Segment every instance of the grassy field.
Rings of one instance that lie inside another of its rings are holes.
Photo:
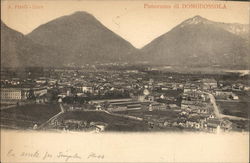
[[[234,123],[233,124],[232,126],[234,131],[241,131],[246,130],[244,131],[249,131],[249,121],[237,120],[229,120]]]
[[[250,102],[233,102],[221,101],[217,101],[217,105],[219,106],[221,113],[227,115],[231,115],[241,117],[247,118],[249,114],[250,110],[249,105],[250,107]]]
[[[105,129],[108,131],[147,131],[148,129],[148,125],[143,121],[132,120],[127,118],[110,115],[104,112],[88,112],[81,111],[77,112],[67,112],[63,114],[60,118],[61,118],[64,120],[70,119],[79,120],[84,120],[90,122],[103,122],[108,124],[107,128]]]
[[[2,110],[1,111],[1,126],[3,126],[13,128],[20,128],[27,129],[32,128],[35,124],[39,125],[43,123],[56,114],[61,111],[60,110],[59,105],[55,104],[30,104],[22,106],[17,106],[13,108]]]
[[[240,101],[243,102],[250,102],[250,91],[234,91],[232,92],[238,96]]]
[[[139,110],[133,110],[129,111],[124,111],[116,112],[120,114],[124,114],[140,117],[144,118],[142,117],[149,116],[162,118],[171,119],[176,119],[178,116],[178,112],[176,112],[172,110],[163,110],[165,111],[157,110],[153,111]]]

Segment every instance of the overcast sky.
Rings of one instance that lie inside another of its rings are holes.
[[[64,15],[68,15],[78,11],[86,11],[94,16],[103,24],[138,48],[142,47],[157,37],[165,33],[184,20],[192,17],[196,15],[199,15],[208,19],[215,21],[230,23],[235,23],[249,24],[249,2],[225,2],[217,1],[203,2],[195,1],[191,2],[179,1],[160,1],[156,2],[152,1],[139,1],[135,2],[131,1],[121,1],[117,2],[113,1],[75,1],[61,1],[57,0],[51,1],[44,1],[40,0],[36,1],[15,1],[1,1],[1,19],[10,27],[24,34],[26,34],[30,32],[40,25]],[[192,9],[188,8],[184,9],[183,8],[175,9],[173,7],[174,4],[178,4],[181,6],[189,3],[196,4],[200,3],[207,4],[215,4],[223,6],[225,5],[227,9]],[[170,5],[172,8],[145,8],[145,5]]]

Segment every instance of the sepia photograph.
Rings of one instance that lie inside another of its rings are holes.
[[[78,0],[74,1],[59,0],[55,1],[41,0],[20,1],[12,0],[2,0],[1,5],[1,105],[1,162],[166,162],[249,162],[250,91],[250,67],[249,2],[217,1],[91,1]]]

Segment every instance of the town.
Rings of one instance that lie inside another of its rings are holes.
[[[135,131],[142,131],[146,132],[153,131],[175,131],[210,132],[212,133],[238,131],[239,132],[249,131],[249,120],[250,88],[247,75],[231,72],[214,74],[173,72],[156,69],[146,65],[130,65],[127,63],[113,63],[111,64],[95,64],[91,65],[87,64],[79,68],[72,67],[64,68],[51,68],[33,67],[21,69],[7,68],[1,69],[1,128],[12,129],[71,131],[99,132],[108,131],[120,131],[124,132]]]

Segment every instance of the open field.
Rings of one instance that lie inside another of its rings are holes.
[[[243,102],[250,102],[250,91],[234,91],[232,92],[238,96],[240,101]]]
[[[108,124],[107,128],[105,129],[108,131],[147,131],[148,129],[148,124],[143,121],[132,120],[124,117],[120,117],[111,115],[104,112],[88,111],[77,111],[75,112],[67,112],[63,114],[62,114],[60,118],[64,120],[70,119],[79,120],[84,120],[88,122],[103,122]]]
[[[246,130],[244,131],[249,131],[249,127],[250,123],[249,124],[250,121],[248,120],[249,121],[239,120],[229,120],[234,123],[233,124],[232,126],[234,131],[241,131]]]
[[[178,116],[178,112],[171,110],[163,110],[165,111],[157,110],[153,111],[139,110],[132,110],[128,111],[121,111],[116,113],[122,114],[126,114],[134,116],[140,117],[144,118],[142,117],[149,116],[162,118],[171,119],[176,119]]]
[[[15,127],[20,128],[28,129],[33,127],[35,123],[36,124],[39,125],[43,123],[56,114],[60,111],[59,105],[55,104],[28,104],[30,105],[20,106],[16,106],[16,107],[3,110],[1,110],[1,126],[8,128],[8,126],[11,128]]]
[[[249,112],[250,110],[249,105],[250,107],[250,102],[235,102],[229,101],[231,102],[223,101],[217,101],[217,105],[219,106],[220,110],[220,111],[222,114],[235,116],[247,118],[249,117]]]

